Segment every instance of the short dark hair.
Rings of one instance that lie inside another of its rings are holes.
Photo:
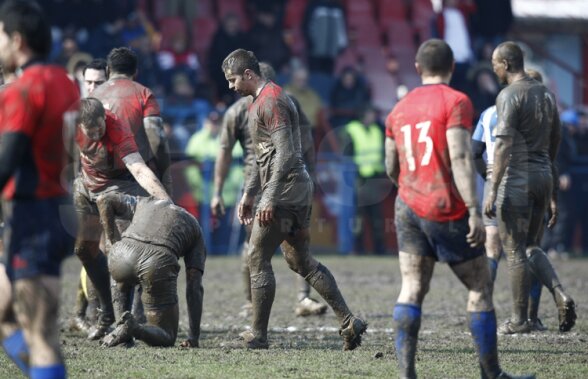
[[[266,80],[275,81],[276,79],[276,72],[272,66],[268,63],[264,62],[260,62],[259,65],[260,69],[261,77]]]
[[[524,70],[524,55],[522,49],[515,43],[511,41],[506,41],[497,46],[497,50],[500,58],[507,61],[509,67],[508,72],[519,72]]]
[[[424,73],[435,75],[445,75],[451,73],[453,65],[454,59],[453,53],[449,45],[445,41],[438,39],[430,39],[422,43],[417,52],[416,57],[416,61]]]
[[[105,110],[101,101],[97,99],[92,97],[88,97],[80,100],[80,106],[79,123],[84,124],[85,127],[89,128],[93,127],[98,119],[105,117]]]
[[[526,72],[528,76],[537,81],[541,83],[543,83],[543,78],[542,74],[538,71],[533,69],[527,69]]]
[[[109,68],[112,73],[117,73],[129,76],[133,76],[137,72],[138,60],[136,55],[134,51],[129,48],[125,47],[119,47],[111,50],[107,57],[107,64]]]
[[[5,33],[10,36],[14,32],[20,33],[26,42],[27,46],[31,49],[35,56],[42,58],[46,58],[50,53],[52,45],[52,36],[49,22],[45,17],[41,8],[36,2],[24,0],[9,0],[2,5],[0,9],[0,22],[2,22]]]
[[[257,75],[261,76],[261,73],[258,60],[253,52],[242,49],[237,49],[229,54],[224,60],[221,67],[223,71],[230,70],[234,74],[239,75],[243,75],[244,71],[248,69],[252,70]]]
[[[100,58],[92,60],[89,64],[87,64],[84,68],[82,74],[84,76],[87,69],[91,69],[99,71],[103,71],[106,72],[107,63],[105,59],[101,58]]]

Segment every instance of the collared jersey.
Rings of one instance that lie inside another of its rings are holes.
[[[399,197],[420,217],[434,221],[443,222],[460,219],[466,214],[467,209],[453,181],[446,133],[449,128],[460,127],[472,130],[473,105],[466,95],[443,84],[419,86],[404,97],[394,108],[386,119],[386,136],[395,140],[398,152],[400,168],[399,179]]]
[[[491,106],[482,113],[474,131],[472,138],[473,140],[483,142],[486,146],[487,164],[492,166],[494,158],[494,146],[496,138],[496,133],[497,117],[496,106]]]

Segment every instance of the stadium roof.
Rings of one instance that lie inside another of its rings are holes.
[[[588,21],[588,0],[512,0],[512,5],[514,16],[518,18],[557,19],[572,19],[576,21]]]

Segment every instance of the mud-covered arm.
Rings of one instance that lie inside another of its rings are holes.
[[[486,162],[483,157],[483,155],[486,150],[486,145],[484,142],[476,140],[472,140],[472,150],[473,158],[476,170],[481,177],[486,181],[487,170],[487,166]]]
[[[398,152],[396,144],[394,139],[386,136],[385,143],[385,161],[386,173],[393,183],[397,186],[399,185],[398,180],[400,170]]]
[[[165,189],[159,180],[152,171],[145,163],[139,153],[132,153],[122,158],[127,168],[142,188],[146,190],[150,195],[159,199],[171,200]]]
[[[312,130],[309,124],[308,125],[304,125],[300,122],[301,143],[302,147],[303,159],[306,166],[308,172],[312,179],[314,177],[316,169],[316,155],[314,146],[314,142],[312,134]]]
[[[106,236],[112,245],[113,244],[121,239],[116,223],[116,218],[131,220],[135,211],[136,205],[136,197],[131,196],[120,193],[110,193],[99,196],[96,202],[100,217],[100,221],[103,227]]]
[[[165,136],[163,128],[163,121],[161,117],[157,116],[151,116],[143,118],[143,123],[150,147],[152,153],[155,158],[158,172],[162,183],[170,196],[172,193],[172,185],[171,174],[169,169],[170,163],[170,156],[168,140]]]
[[[259,192],[261,187],[261,183],[259,173],[259,167],[256,161],[251,167],[250,177],[246,180],[244,188],[244,194],[250,197],[255,197]]]
[[[264,209],[270,206],[276,206],[278,198],[282,192],[287,176],[296,162],[296,155],[292,135],[292,128],[285,126],[273,131],[271,135],[272,143],[275,149],[275,154],[273,158],[271,174],[263,193],[260,203],[259,208]]]
[[[193,247],[188,251],[184,257],[186,272],[186,298],[188,310],[189,326],[190,330],[188,340],[190,347],[198,347],[198,342],[200,334],[200,327],[202,311],[203,297],[202,274],[203,276],[204,263],[206,256],[206,250],[200,229],[199,233],[195,233],[195,242]]]
[[[496,139],[494,147],[494,154],[493,171],[490,190],[494,197],[507,168],[510,158],[514,141],[514,137],[517,132],[518,120],[518,115],[515,96],[509,93],[507,88],[498,95],[496,102],[497,116]]]
[[[551,162],[553,181],[552,200],[557,201],[559,189],[559,174],[558,165],[556,164],[556,160],[561,142],[562,136],[560,118],[556,108],[555,113],[554,119],[552,124],[552,128],[550,137],[549,154]]]

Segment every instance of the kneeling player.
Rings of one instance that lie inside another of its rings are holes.
[[[183,209],[166,200],[159,200],[152,197],[144,198],[112,193],[99,198],[97,202],[102,223],[107,237],[113,244],[109,257],[109,268],[111,275],[123,293],[128,293],[128,303],[123,306],[127,311],[123,313],[116,329],[102,340],[105,346],[114,346],[131,341],[133,337],[139,339],[152,346],[173,346],[177,336],[179,313],[177,293],[177,280],[179,269],[178,258],[183,257],[186,268],[187,283],[186,292],[190,329],[189,339],[182,343],[182,347],[198,347],[203,295],[202,279],[206,254],[201,228],[196,219]],[[136,284],[140,284],[143,289],[141,297],[146,312],[147,324],[139,324],[130,313],[130,294]],[[115,222],[115,217],[131,219],[131,223],[120,239]]]

